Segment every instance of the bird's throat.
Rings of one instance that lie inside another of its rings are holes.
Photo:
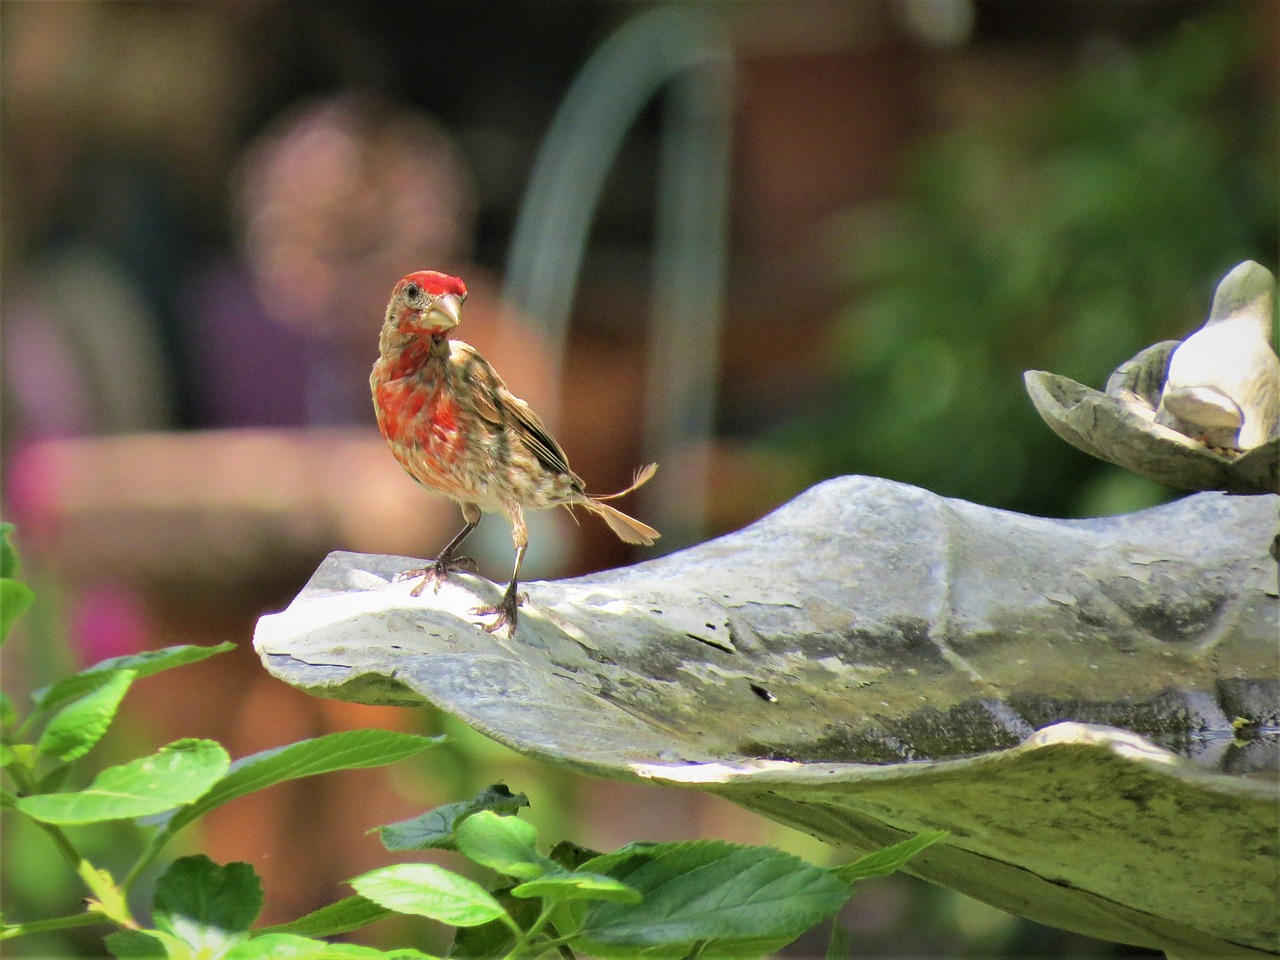
[[[446,335],[442,333],[428,336],[414,336],[398,342],[394,340],[384,343],[382,355],[386,380],[395,380],[421,373],[432,364],[442,364],[446,362],[450,353],[450,347]]]

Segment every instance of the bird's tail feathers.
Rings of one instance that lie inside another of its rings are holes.
[[[581,502],[583,506],[602,517],[616,536],[624,542],[631,544],[650,545],[660,536],[658,531],[644,523],[618,510],[604,501],[620,498],[632,492],[652,478],[657,469],[657,463],[652,463],[641,468],[637,471],[632,483],[624,489],[611,494],[598,496],[588,496]]]
[[[622,490],[607,495],[591,496],[590,499],[596,502],[614,500],[627,495],[641,486],[653,477],[658,468],[658,464],[652,462],[637,470],[632,483]]]
[[[604,519],[614,534],[622,541],[631,544],[650,545],[661,535],[658,531],[638,520],[595,498],[588,498],[583,505]]]

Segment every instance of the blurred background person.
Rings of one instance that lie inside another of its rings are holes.
[[[360,372],[370,361],[370,327],[377,321],[397,272],[429,265],[466,270],[476,220],[476,191],[449,134],[421,111],[394,104],[373,93],[352,92],[293,106],[252,142],[237,165],[232,187],[239,257],[219,260],[192,278],[191,322],[201,425],[209,426],[351,425],[369,421],[368,379]],[[486,337],[502,320],[492,307],[475,334]]]

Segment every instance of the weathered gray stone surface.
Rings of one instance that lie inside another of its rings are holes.
[[[261,620],[254,643],[271,673],[314,694],[378,703],[432,703],[518,750],[593,775],[674,783],[711,791],[857,851],[879,846],[921,829],[945,827],[952,835],[911,864],[912,871],[1012,912],[1116,940],[1162,947],[1182,956],[1264,956],[1280,952],[1280,786],[1280,625],[1275,562],[1269,555],[1280,497],[1199,494],[1161,508],[1119,517],[1070,521],[1031,518],[943,498],[890,481],[853,477],[826,482],[743,531],[657,560],[574,580],[530,584],[515,638],[489,636],[469,610],[496,601],[502,588],[465,573],[417,600],[393,577],[414,562],[406,558],[333,553],[289,609]]]

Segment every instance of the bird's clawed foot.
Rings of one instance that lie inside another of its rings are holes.
[[[410,591],[410,596],[419,597],[429,583],[433,585],[434,592],[439,590],[439,585],[447,579],[449,574],[456,570],[465,570],[469,572],[477,572],[478,566],[472,557],[453,557],[442,555],[430,565],[405,571],[395,577],[394,582],[398,583],[421,576],[420,582]]]
[[[499,604],[494,606],[473,608],[472,615],[481,616],[497,615],[495,621],[482,627],[488,633],[493,634],[505,626],[508,630],[507,634],[509,638],[515,633],[518,607],[528,601],[528,595],[524,593],[517,593],[514,581],[508,588]]]

